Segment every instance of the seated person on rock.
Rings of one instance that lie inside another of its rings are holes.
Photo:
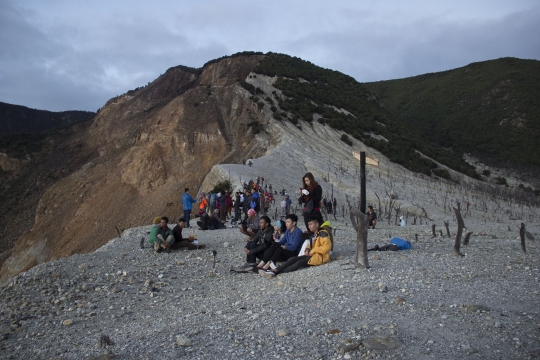
[[[257,258],[262,259],[266,250],[272,245],[273,241],[273,228],[270,224],[271,222],[269,216],[261,216],[259,223],[259,229],[257,233],[253,239],[246,244],[244,251],[246,254],[246,267],[255,267]]]
[[[288,214],[285,223],[286,229],[284,235],[278,242],[274,242],[265,254],[258,267],[266,270],[271,267],[276,268],[275,263],[279,261],[285,261],[293,257],[297,257],[303,242],[302,238],[303,232],[297,226],[298,217],[294,214]]]
[[[330,257],[331,246],[330,236],[327,230],[319,228],[319,221],[318,217],[310,217],[308,220],[308,227],[310,232],[314,233],[313,237],[310,243],[307,247],[304,253],[298,256],[292,257],[275,269],[264,270],[260,268],[259,274],[264,277],[270,279],[277,275],[277,274],[291,272],[305,267],[321,265],[328,262]]]
[[[208,230],[213,230],[223,228],[225,228],[225,224],[221,221],[220,212],[220,210],[216,208],[213,212],[211,217],[209,217],[208,222]]]
[[[161,219],[162,218],[158,216],[153,219],[153,222],[152,227],[149,234],[149,243],[153,246],[155,242],[156,236],[157,231],[160,226]]]
[[[368,229],[371,225],[372,229],[375,229],[375,226],[377,222],[377,215],[373,208],[373,206],[369,205],[368,208],[367,214],[366,214],[368,217]]]
[[[185,218],[179,218],[177,224],[172,231],[175,238],[175,242],[171,247],[171,249],[175,250],[179,249],[190,250],[202,249],[206,248],[206,245],[199,245],[197,240],[192,234],[187,238],[183,238],[182,234],[182,230],[186,227],[186,223]]]
[[[154,250],[157,252],[161,252],[163,249],[170,253],[170,246],[174,243],[175,239],[171,229],[169,229],[168,224],[169,221],[167,217],[163,216],[160,221],[160,226],[157,230],[154,245]]]
[[[260,219],[257,213],[254,209],[249,209],[247,213],[247,218],[246,220],[242,222],[242,227],[238,230],[243,234],[248,235],[251,239],[255,236],[259,229]]]

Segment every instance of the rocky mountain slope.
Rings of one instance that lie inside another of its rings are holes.
[[[264,118],[249,99],[248,93],[237,84],[237,78],[245,78],[262,56],[246,56],[226,59],[207,65],[200,74],[173,67],[146,87],[108,101],[91,122],[66,135],[63,141],[64,152],[74,155],[68,162],[71,166],[63,177],[53,183],[39,200],[33,226],[16,241],[12,256],[3,264],[0,276],[4,279],[44,261],[93,250],[104,244],[115,232],[115,225],[121,229],[144,224],[155,214],[169,212],[180,214],[179,198],[184,187],[189,187],[195,193],[205,176],[216,163],[241,161],[245,157],[262,155],[272,144],[272,139],[262,133],[254,138],[246,124]],[[56,160],[47,156],[48,161]]]

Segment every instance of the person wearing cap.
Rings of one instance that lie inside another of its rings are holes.
[[[160,227],[157,228],[157,230],[154,245],[154,250],[157,252],[161,252],[163,249],[170,253],[170,248],[172,244],[174,244],[175,239],[171,229],[168,226],[169,219],[165,216],[161,218],[160,223]]]
[[[207,201],[205,192],[203,192],[200,194],[199,207],[198,214],[201,215],[207,211],[208,205],[208,201]]]
[[[330,239],[330,236],[327,230],[319,228],[320,223],[317,216],[308,217],[308,226],[310,231],[314,234],[310,242],[303,253],[298,256],[292,257],[276,268],[267,270],[261,269],[258,271],[260,275],[268,279],[270,279],[281,273],[292,272],[308,266],[316,266],[324,264],[328,262],[330,258],[330,253],[332,246]]]
[[[171,247],[172,250],[181,249],[194,250],[206,248],[206,245],[200,245],[194,235],[191,235],[187,238],[183,238],[182,231],[185,227],[186,223],[184,218],[179,218],[177,224],[172,231],[175,239],[174,243]]]
[[[190,225],[190,216],[192,209],[192,204],[197,202],[196,201],[188,192],[190,188],[185,188],[185,191],[181,198],[182,199],[182,203],[184,215],[184,217],[186,220],[186,225],[189,229]]]
[[[150,231],[149,238],[149,244],[154,245],[156,237],[157,229],[160,225],[161,217],[159,216],[154,218],[152,223],[152,227]]]
[[[286,210],[286,213],[287,215],[291,213],[290,208],[292,204],[292,201],[287,193],[285,193]]]
[[[239,230],[242,234],[247,235],[252,239],[256,234],[259,229],[260,223],[260,219],[257,213],[254,209],[249,209],[247,213],[247,218],[244,222],[243,220],[242,226]]]

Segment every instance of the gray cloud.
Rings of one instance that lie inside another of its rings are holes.
[[[282,52],[308,60],[318,65],[347,73],[360,81],[372,81],[410,76],[463,66],[469,63],[507,56],[540,59],[539,21],[540,9],[533,1],[456,1],[444,4],[425,0],[410,1],[405,7],[401,1],[367,1],[363,2],[335,1],[330,5],[323,1],[273,2],[229,1],[206,0],[194,2],[156,1],[151,3],[122,1],[108,2],[102,0],[86,3],[61,0],[46,2],[31,0],[0,0],[0,101],[53,110],[79,109],[96,110],[110,98],[153,80],[168,68],[179,64],[197,67],[214,58],[240,51],[250,50]]]

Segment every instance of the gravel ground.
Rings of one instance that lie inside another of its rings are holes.
[[[193,233],[208,249],[157,254],[147,246],[140,250],[140,239],[147,236],[148,226],[130,229],[94,253],[74,256],[40,265],[12,279],[0,288],[0,359],[83,359],[87,358],[148,359],[186,358],[252,359],[263,358],[326,359],[385,358],[408,359],[520,359],[540,357],[538,242],[528,242],[528,256],[522,255],[516,235],[496,224],[478,225],[463,258],[453,255],[453,238],[430,238],[431,226],[394,227],[386,224],[368,232],[370,246],[388,243],[390,236],[399,236],[412,241],[413,250],[394,252],[369,252],[370,269],[354,269],[355,232],[337,220],[335,251],[329,264],[278,276],[270,281],[258,275],[231,273],[229,267],[243,263],[244,237],[234,228],[213,231],[185,230],[186,235]],[[213,271],[212,249],[217,250],[217,262]],[[377,345],[391,349],[383,350],[372,349]],[[420,234],[417,243],[414,234]]]

